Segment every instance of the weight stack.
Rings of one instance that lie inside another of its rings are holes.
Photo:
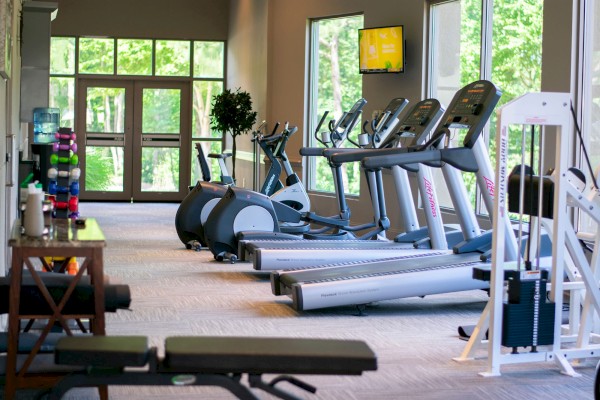
[[[503,303],[502,345],[508,347],[535,347],[541,345],[551,345],[554,341],[555,303],[546,301],[546,290],[548,275],[548,271],[506,271],[508,282],[508,302]]]
[[[49,178],[54,180],[49,181],[49,194],[54,197],[54,203],[55,217],[60,219],[75,218],[79,217],[78,205],[79,183],[79,174],[77,150],[77,146],[75,142],[76,137],[71,128],[60,127],[54,137],[59,140],[53,144],[54,155],[51,162],[53,171],[48,173]]]

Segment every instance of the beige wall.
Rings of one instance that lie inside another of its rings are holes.
[[[257,112],[257,124],[263,120],[267,120],[267,41],[269,4],[268,0],[231,0],[230,5],[229,33],[227,55],[227,87],[233,90],[239,88],[249,93],[253,101],[253,110]],[[253,147],[250,134],[237,137],[236,179],[238,185],[248,188],[253,188]],[[231,148],[230,136],[226,147]]]
[[[308,72],[306,68],[308,56],[308,20],[315,18],[362,13],[364,17],[364,27],[370,27],[403,24],[405,28],[407,57],[406,72],[402,74],[370,75],[363,76],[363,96],[368,101],[363,114],[369,118],[373,111],[384,108],[392,98],[402,96],[414,103],[422,99],[424,10],[424,2],[412,0],[331,0],[327,1],[315,0],[296,1],[292,0],[278,0],[270,2],[269,13],[268,121],[287,120],[298,125],[302,135],[295,135],[288,145],[288,154],[292,160],[300,162],[299,148],[308,143],[308,123],[307,102]],[[363,179],[361,183],[361,199],[348,199],[354,222],[363,223],[373,219],[366,185]],[[336,203],[331,196],[311,195],[313,210],[322,215],[331,215],[336,213],[337,209]],[[399,226],[400,221],[393,186],[386,175],[386,192],[390,217],[393,226]]]
[[[141,1],[123,0],[58,0],[59,10],[57,17],[52,24],[52,35],[61,35],[119,36],[120,37],[141,38],[227,40],[228,29],[229,2],[221,0],[145,0]]]
[[[134,1],[112,0],[59,0],[59,13],[52,26],[53,34],[205,39],[228,39],[227,72],[227,87],[232,88],[240,87],[250,92],[260,120],[265,119],[272,124],[276,121],[289,121],[299,127],[299,132],[289,141],[288,154],[296,165],[302,162],[297,150],[307,142],[307,77],[308,21],[313,18],[362,13],[367,27],[400,24],[405,25],[407,44],[407,58],[406,73],[395,75],[375,75],[363,77],[363,95],[369,102],[365,109],[365,115],[370,116],[373,110],[380,109],[393,97],[404,96],[414,103],[423,97],[425,25],[426,0],[417,0],[174,0],[167,2],[155,0]],[[546,0],[545,13],[543,61],[543,90],[568,90],[570,86],[570,49],[572,0]],[[238,173],[247,188],[251,177],[250,165],[251,151],[248,138],[242,136],[238,143],[241,161]],[[367,196],[350,201],[356,222],[365,222],[371,218]],[[335,203],[326,197],[313,196],[314,210],[325,215],[336,210]],[[399,225],[392,186],[386,176],[389,211],[393,226]],[[362,193],[368,193],[363,182]]]
[[[425,76],[424,65],[426,37],[424,38],[427,1],[409,0],[306,0],[302,1],[288,0],[276,0],[269,2],[268,80],[268,121],[289,120],[298,125],[304,137],[297,135],[290,142],[288,153],[292,159],[299,161],[298,149],[307,143],[307,109],[307,76],[308,20],[314,18],[360,13],[364,14],[364,26],[368,27],[403,24],[406,32],[407,50],[406,73],[395,75],[363,75],[363,95],[368,101],[364,115],[370,116],[372,111],[384,107],[391,98],[401,96],[406,97],[413,103],[423,98]],[[572,0],[545,0],[545,10],[542,90],[570,91],[570,55]],[[372,217],[366,184],[361,182],[361,199],[349,199],[354,223],[368,222]],[[394,228],[400,226],[401,221],[398,215],[394,189],[390,179],[385,176],[385,189],[389,216],[393,227],[388,236],[391,237],[397,233]],[[314,210],[325,216],[336,212],[336,205],[331,197],[312,195]],[[445,222],[455,222],[454,216],[447,216]],[[486,221],[482,221],[484,226],[490,226]]]

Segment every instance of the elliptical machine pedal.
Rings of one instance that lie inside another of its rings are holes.
[[[218,254],[214,256],[214,259],[220,262],[224,261],[225,259],[229,259],[230,264],[235,264],[237,260],[237,255],[234,254],[229,252],[224,252]]]

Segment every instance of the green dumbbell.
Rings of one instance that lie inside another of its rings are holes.
[[[73,154],[69,157],[60,157],[56,154],[52,154],[50,157],[50,164],[55,165],[59,163],[77,165],[78,163],[78,156],[75,154]]]

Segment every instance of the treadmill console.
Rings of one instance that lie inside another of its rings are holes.
[[[484,80],[480,80],[472,83],[462,88],[454,97],[443,119],[443,128],[457,128],[468,129],[463,144],[466,147],[472,148],[483,129],[501,96],[501,91],[495,85],[488,81]],[[439,132],[444,134],[446,130],[442,129],[444,132]]]
[[[409,147],[424,142],[430,131],[432,126],[436,124],[441,117],[444,110],[439,101],[435,99],[425,99],[414,105],[414,106],[405,116],[400,122],[397,135],[403,138],[413,137],[412,142],[407,144]]]

